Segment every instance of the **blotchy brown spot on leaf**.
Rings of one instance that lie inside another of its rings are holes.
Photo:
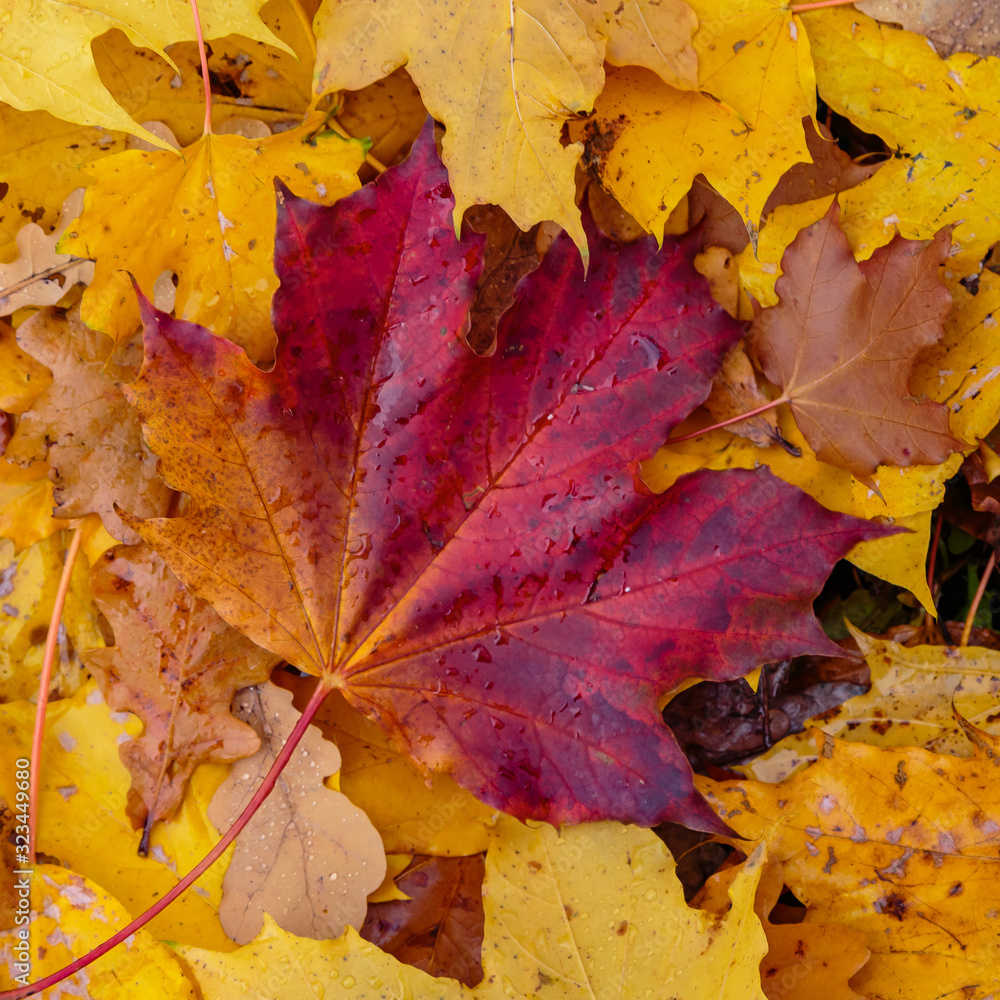
[[[766,376],[783,389],[800,429],[821,460],[845,469],[873,489],[872,476],[879,465],[937,464],[964,445],[949,433],[947,406],[910,396],[907,381],[917,353],[940,340],[952,297],[938,277],[938,268],[947,256],[950,239],[946,230],[926,244],[897,237],[867,260],[857,264],[838,224],[839,210],[835,202],[823,219],[800,232],[782,258],[783,273],[776,283],[779,304],[760,313],[749,336]]]
[[[366,913],[366,896],[381,884],[386,866],[380,837],[367,818],[343,795],[324,786],[323,780],[339,772],[341,758],[334,744],[325,741],[314,727],[309,727],[278,782],[239,837],[224,883],[219,916],[225,931],[241,945],[257,936],[266,911],[288,932],[317,939],[337,938],[348,924],[359,927]],[[261,748],[253,757],[238,763],[212,799],[208,817],[222,833],[228,829],[246,806],[288,738],[300,714],[293,708],[291,693],[270,683],[240,691],[233,703],[234,714],[251,725],[261,739]]]
[[[97,511],[111,536],[128,543],[140,542],[140,536],[122,523],[114,509],[115,502],[131,512],[141,509],[148,516],[165,516],[173,493],[156,474],[156,458],[143,445],[139,420],[120,391],[119,384],[134,379],[142,360],[142,340],[138,332],[116,348],[111,338],[88,327],[80,321],[78,306],[66,313],[54,308],[43,309],[19,326],[17,340],[23,351],[52,370],[52,383],[21,418],[4,457],[22,466],[48,458],[57,516],[69,519]]]
[[[122,744],[119,754],[133,777],[126,810],[135,828],[171,817],[181,800],[189,777],[198,764],[209,761],[227,763],[256,753],[260,742],[251,728],[230,715],[229,706],[237,689],[265,681],[278,659],[226,624],[205,601],[187,592],[159,555],[149,545],[116,546],[103,555],[91,571],[91,586],[96,602],[114,630],[117,645],[83,654],[112,711],[129,710],[141,718],[146,728],[138,738]]]
[[[423,970],[436,977],[444,976],[474,987],[482,978],[481,953],[484,917],[482,899],[482,884],[485,871],[483,853],[461,858],[417,857],[396,881],[397,886],[411,899],[371,904],[360,935],[400,960]]]

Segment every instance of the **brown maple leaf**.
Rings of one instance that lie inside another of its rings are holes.
[[[737,342],[724,358],[720,369],[713,380],[712,391],[703,405],[716,420],[723,421],[761,406],[770,402],[759,387],[749,358],[742,342]],[[746,438],[758,447],[765,448],[778,443],[795,456],[801,455],[801,451],[784,440],[778,427],[776,413],[771,409],[729,426],[729,430]]]
[[[949,230],[943,230],[928,244],[898,237],[858,264],[838,223],[839,209],[835,202],[823,219],[801,231],[782,257],[782,275],[775,284],[780,304],[759,312],[749,337],[765,375],[785,392],[779,401],[788,402],[800,430],[821,460],[846,469],[871,488],[876,488],[872,476],[879,465],[938,464],[964,444],[949,433],[947,406],[910,395],[907,382],[916,354],[940,339],[952,297],[937,275],[950,246]]]
[[[167,515],[173,493],[156,474],[156,458],[144,447],[139,420],[122,395],[119,384],[134,379],[142,360],[142,338],[136,334],[116,347],[111,338],[87,327],[80,319],[78,306],[66,313],[54,308],[43,309],[23,323],[16,334],[19,347],[51,370],[54,380],[22,417],[4,456],[10,461],[23,466],[48,458],[57,516],[69,519],[97,511],[110,535],[129,544],[140,541],[138,534],[125,526],[113,509],[116,501],[127,509],[143,508],[149,517]]]
[[[169,818],[180,803],[188,777],[204,761],[227,763],[256,753],[260,742],[252,729],[229,714],[230,703],[237,689],[266,680],[278,659],[226,624],[206,602],[189,594],[150,545],[115,546],[100,558],[91,573],[91,586],[96,602],[114,630],[117,645],[82,654],[113,711],[129,710],[139,716],[146,728],[138,738],[121,745],[120,756],[133,777],[126,810],[135,828],[145,825],[147,834],[155,820]]]

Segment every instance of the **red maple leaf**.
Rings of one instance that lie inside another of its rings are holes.
[[[145,306],[146,363],[129,392],[168,484],[191,495],[188,513],[175,519],[126,520],[160,550],[186,584],[254,640],[339,688],[424,766],[449,771],[479,797],[517,815],[567,823],[609,817],[651,824],[670,818],[698,828],[719,827],[692,787],[687,763],[656,711],[657,696],[689,676],[733,678],[766,661],[804,652],[837,653],[812,616],[811,603],[833,563],[857,542],[886,530],[826,510],[765,471],[696,474],[659,497],[638,489],[633,470],[707,394],[720,358],[742,331],[713,301],[691,262],[694,242],[616,244],[592,235],[588,278],[568,237],[557,241],[500,324],[495,357],[476,357],[460,338],[480,266],[482,240],[456,241],[451,221],[452,197],[428,127],[404,164],[330,209],[283,195],[276,240],[278,357],[273,372],[261,372],[237,346]]]

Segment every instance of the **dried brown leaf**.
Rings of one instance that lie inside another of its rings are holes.
[[[616,241],[630,243],[647,236],[646,231],[617,201],[612,195],[608,193],[596,182],[591,182],[587,188],[587,198],[592,217],[599,230],[607,237]]]
[[[486,235],[486,243],[483,270],[477,284],[473,304],[470,310],[470,328],[466,338],[472,349],[483,356],[492,353],[495,345],[497,322],[504,311],[512,305],[516,287],[521,278],[537,268],[541,261],[541,254],[536,251],[536,226],[527,232],[522,232],[502,209],[492,205],[475,205],[466,210],[465,218],[473,230]]]
[[[128,710],[140,717],[146,727],[139,737],[122,745],[119,754],[133,777],[126,810],[135,828],[170,817],[181,801],[188,778],[198,764],[209,761],[226,763],[255,754],[260,744],[254,730],[231,715],[228,708],[237,689],[265,681],[278,659],[226,624],[206,602],[189,594],[155,551],[146,544],[134,546],[116,546],[101,556],[91,573],[91,590],[98,605],[114,630],[117,645],[83,654],[112,711]]]
[[[241,945],[251,941],[262,929],[265,911],[285,930],[300,936],[321,939],[338,937],[348,924],[359,928],[365,918],[368,894],[379,886],[387,867],[380,837],[365,815],[343,795],[324,786],[324,780],[340,771],[340,755],[335,745],[323,739],[316,727],[309,727],[278,782],[239,837],[224,883],[219,917],[226,932]],[[261,748],[253,757],[238,763],[214,796],[208,814],[221,833],[228,829],[247,804],[288,738],[300,714],[292,706],[292,693],[269,683],[241,691],[234,700],[233,713],[251,725],[261,738]]]
[[[43,309],[23,323],[17,333],[18,343],[29,355],[52,370],[52,383],[22,416],[4,457],[22,466],[48,458],[58,518],[73,518],[97,511],[111,536],[132,544],[141,538],[122,523],[113,507],[116,502],[129,511],[142,510],[147,517],[166,516],[173,493],[156,474],[156,458],[144,447],[139,419],[122,394],[118,384],[133,380],[142,362],[142,341],[138,333],[116,348],[111,338],[88,327],[80,320],[78,306],[66,313],[53,308]]]
[[[749,338],[766,378],[782,388],[800,430],[821,460],[845,469],[874,490],[872,476],[879,465],[938,464],[964,445],[949,433],[947,406],[911,396],[907,383],[916,354],[940,340],[952,297],[937,275],[951,242],[945,229],[927,244],[898,237],[858,264],[838,224],[839,210],[835,202],[823,219],[801,231],[782,257],[782,275],[775,284],[780,304],[759,313]]]
[[[434,976],[457,979],[468,986],[474,986],[482,980],[481,954],[484,922],[482,887],[485,871],[484,854],[476,854],[468,857],[450,858],[418,856],[396,880],[397,887],[410,899],[370,904],[361,936],[395,957]]]
[[[766,404],[770,401],[758,387],[753,368],[741,341],[729,351],[713,381],[711,393],[703,405],[717,421],[723,421]],[[768,447],[774,443],[785,444],[778,428],[776,415],[773,409],[730,425],[729,430],[746,438],[758,447]]]

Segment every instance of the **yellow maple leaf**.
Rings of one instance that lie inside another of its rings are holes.
[[[0,409],[8,413],[18,414],[25,412],[51,383],[51,374],[46,367],[31,357],[18,345],[14,328],[0,319]]]
[[[271,358],[275,340],[270,320],[270,302],[278,283],[272,263],[276,214],[273,180],[278,176],[296,195],[329,205],[359,186],[356,172],[364,157],[364,145],[327,132],[313,137],[322,117],[294,129],[258,140],[236,135],[208,135],[181,152],[131,150],[104,159],[90,167],[97,180],[86,191],[84,212],[60,244],[61,251],[96,259],[95,276],[82,301],[81,316],[88,325],[109,334],[117,341],[129,335],[139,324],[138,308],[125,268],[149,296],[162,271],[177,274],[176,315],[204,326],[240,344],[258,364]]]
[[[864,1000],[848,986],[849,979],[868,961],[869,952],[864,935],[839,924],[826,924],[808,920],[798,923],[772,923],[769,917],[781,895],[784,884],[781,864],[770,860],[763,868],[756,893],[755,910],[762,923],[768,943],[768,952],[760,967],[762,988],[769,1000],[814,1000],[821,995],[824,1000]],[[721,869],[711,876],[691,903],[720,916],[730,907],[729,890],[743,869],[741,865]]]
[[[599,173],[602,183],[647,230],[657,234],[700,172],[740,213],[754,237],[765,202],[781,175],[795,163],[811,161],[801,120],[815,114],[815,82],[806,33],[799,18],[777,0],[693,0],[700,24],[693,43],[698,54],[697,85],[677,84],[634,68],[608,73],[608,83],[596,103],[595,116],[586,126],[571,129],[572,136],[586,140],[588,165]]]
[[[212,98],[212,121],[215,131],[233,116],[249,116],[273,126],[276,122],[299,124],[310,103],[314,49],[308,14],[296,0],[270,0],[260,12],[261,19],[287,47],[282,49],[237,35],[214,39],[208,49],[208,67],[216,83]],[[121,32],[112,32],[93,40],[93,56],[102,80],[115,100],[136,122],[163,121],[184,147],[201,137],[205,112],[199,53],[196,42],[178,42],[166,48],[172,66],[149,49],[135,48]]]
[[[35,981],[57,971],[88,952],[131,921],[131,913],[98,884],[54,864],[35,865],[30,880],[31,924],[0,932],[0,988],[9,989]],[[174,953],[143,928],[111,953],[103,956],[47,996],[66,995],[89,997],[99,1000],[130,1000],[149,997],[164,1000],[193,1000],[198,994]]]
[[[943,61],[924,37],[881,24],[852,9],[841,8],[805,14],[813,46],[819,90],[832,109],[849,117],[858,128],[879,135],[896,154],[868,180],[840,196],[845,234],[863,257],[890,240],[897,230],[906,238],[927,239],[946,224],[955,223],[952,266],[962,273],[976,272],[985,251],[1000,238],[1000,158],[995,137],[1000,133],[1000,59],[959,53]]]
[[[226,956],[195,948],[181,949],[206,1000],[230,1000],[257,995],[256,990],[288,1000],[313,1000],[319,983],[327,996],[369,1000],[388,995],[423,1000],[497,1000],[508,995],[560,1000],[586,995],[632,997],[651,995],[712,996],[724,1000],[764,1000],[758,967],[768,948],[754,905],[764,852],[755,853],[732,882],[730,910],[721,917],[687,906],[669,851],[653,832],[609,822],[565,828],[561,831],[544,824],[532,829],[503,816],[491,834],[483,893],[485,914],[482,985],[470,990],[452,980],[435,978],[401,963],[360,938],[352,928],[336,941],[313,941],[286,934],[268,919],[256,941]]]
[[[1000,980],[1000,947],[995,929],[1000,807],[996,777],[1000,740],[961,720],[974,749],[966,759],[913,748],[882,748],[840,741],[815,730],[819,758],[814,765],[775,785],[750,780],[722,782],[696,777],[698,787],[723,818],[742,837],[762,843],[783,866],[786,885],[809,906],[809,919],[840,924],[865,933],[872,957],[851,982],[865,996],[926,1000],[930,986],[935,997],[960,996],[981,1000],[994,996]]]
[[[15,237],[27,221],[34,221],[47,233],[53,230],[66,198],[75,188],[86,185],[90,179],[82,170],[83,166],[103,156],[125,149],[126,136],[99,128],[64,122],[43,111],[24,112],[0,104],[0,132],[5,140],[0,151],[0,175],[8,186],[7,194],[0,202],[0,261],[11,262],[19,255]]]
[[[840,703],[809,723],[838,739],[883,747],[914,746],[955,756],[968,756],[973,750],[952,710],[952,703],[969,722],[995,735],[1000,735],[995,716],[1000,685],[1000,652],[977,647],[923,646],[906,647],[892,641],[866,635],[847,623],[848,628],[860,647],[871,672],[871,687],[868,692]],[[815,759],[815,738],[807,731],[787,736],[762,755],[736,768],[750,777],[776,783]]]
[[[141,127],[115,102],[101,80],[89,49],[93,39],[112,29],[121,29],[135,46],[152,50],[165,58],[164,45],[195,37],[194,24],[188,0],[149,0],[131,5],[129,0],[76,0],[70,3],[25,3],[20,0],[1,0],[0,5],[0,99],[22,111],[43,110],[68,121],[131,133],[162,146],[162,142]],[[200,0],[199,6],[205,37],[213,38],[235,33],[280,47],[285,46],[256,15],[264,0]]]
[[[141,832],[134,830],[125,812],[130,778],[118,755],[119,741],[138,734],[142,724],[132,716],[111,714],[92,680],[71,697],[49,703],[39,774],[38,850],[55,857],[112,894],[135,917],[163,895],[212,848],[219,839],[207,818],[208,802],[228,770],[223,765],[203,765],[193,774],[189,791],[169,827],[161,824],[152,832],[150,856],[138,855]],[[154,937],[224,949],[233,947],[218,921],[223,876],[232,849],[198,881],[198,889],[184,894],[147,926]],[[0,729],[5,735],[0,748],[0,795],[6,802],[15,802],[15,760],[29,756],[36,705],[24,700],[0,705]],[[99,940],[108,936],[106,926]]]
[[[668,74],[671,82],[696,86],[694,54],[689,42],[696,20],[682,0],[614,2],[610,0],[577,0],[557,5],[540,0],[520,0],[509,5],[478,4],[469,0],[377,0],[325,0],[316,17],[317,58],[314,88],[317,94],[362,88],[405,64],[431,114],[446,125],[442,154],[456,202],[456,222],[471,204],[490,203],[501,206],[524,231],[539,221],[553,220],[569,232],[586,258],[586,242],[576,203],[575,167],[582,151],[580,145],[563,146],[560,140],[563,123],[590,111],[604,83],[603,58],[647,65],[655,72]]]

